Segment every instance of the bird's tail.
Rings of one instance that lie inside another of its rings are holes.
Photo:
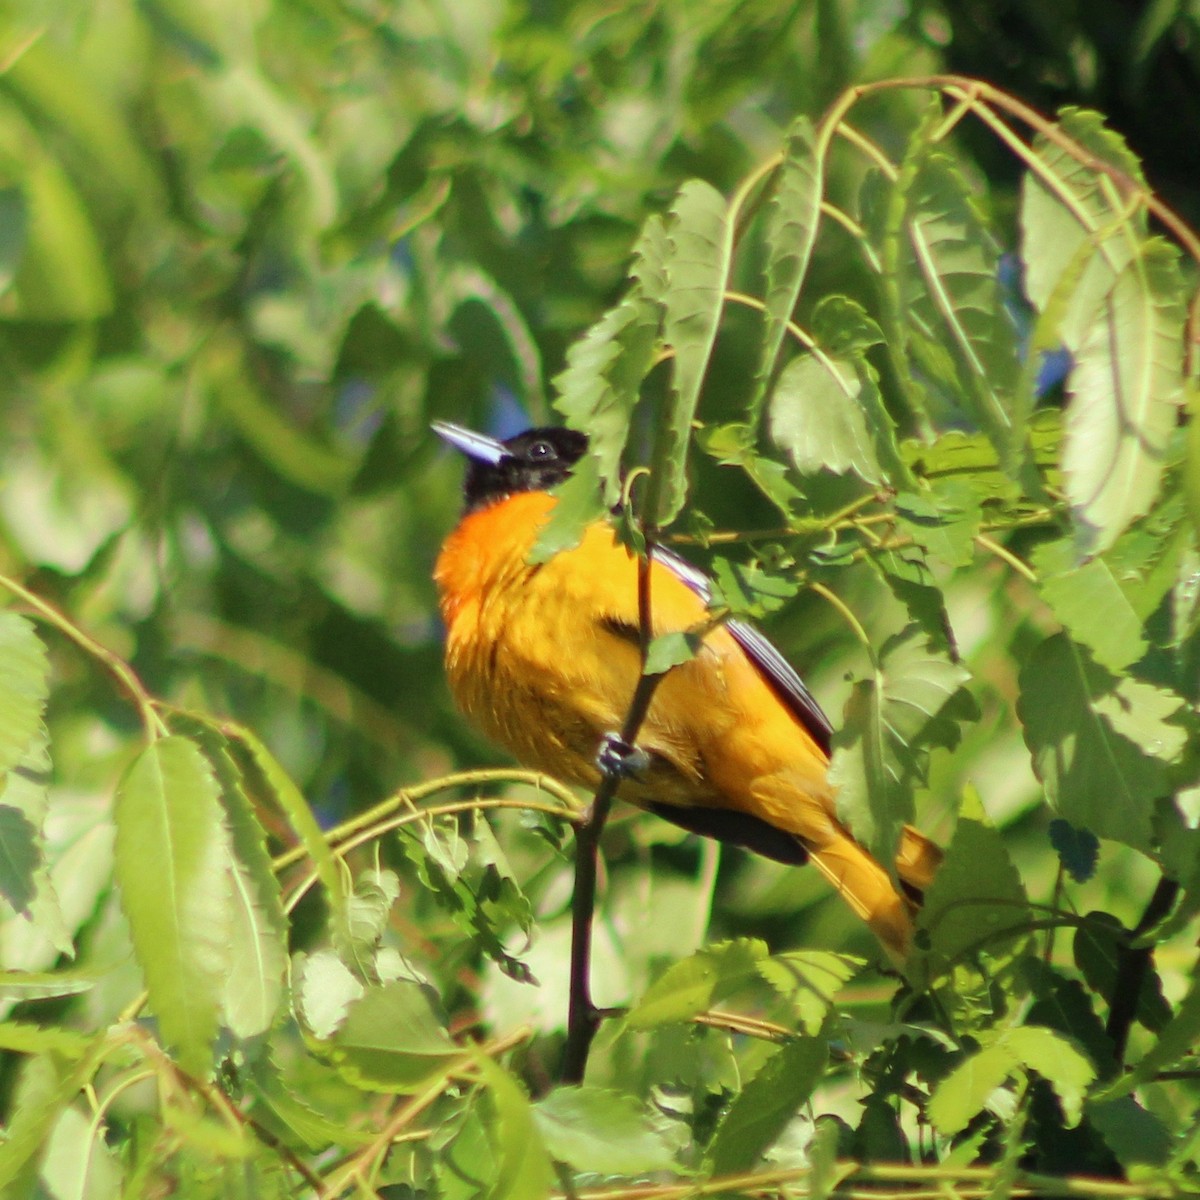
[[[903,831],[896,859],[896,870],[904,889],[899,891],[888,872],[861,846],[842,831],[823,846],[807,845],[810,861],[839,893],[855,914],[870,927],[894,962],[901,963],[907,958],[911,945],[915,915],[920,895],[931,882],[942,857],[940,849],[916,830],[906,826]]]

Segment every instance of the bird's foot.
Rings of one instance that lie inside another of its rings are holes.
[[[616,732],[609,732],[603,736],[596,758],[596,764],[603,774],[621,779],[633,778],[646,772],[650,765],[650,757],[648,753],[636,745],[626,742]]]

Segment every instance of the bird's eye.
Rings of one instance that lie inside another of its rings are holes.
[[[529,446],[528,455],[531,460],[540,461],[552,458],[556,455],[553,445],[549,441],[543,440],[539,440],[534,442]]]

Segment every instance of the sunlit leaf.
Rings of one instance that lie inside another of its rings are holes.
[[[28,619],[7,611],[0,611],[0,776],[19,764],[40,726],[48,690],[48,667],[45,648]]]
[[[837,789],[838,813],[863,843],[885,862],[892,858],[901,827],[913,816],[912,789],[924,775],[927,752],[934,745],[956,745],[959,736],[957,720],[974,712],[961,688],[970,676],[966,668],[940,653],[916,627],[910,627],[884,644],[876,673],[856,684],[847,705],[845,722],[835,734],[830,780]]]
[[[1023,667],[1018,711],[1036,772],[1052,805],[1070,824],[1139,848],[1149,848],[1153,807],[1166,782],[1157,760],[1116,730],[1101,712],[1116,694],[1120,681],[1086,658],[1084,651],[1060,633],[1042,641]]]
[[[707,1150],[706,1164],[715,1175],[732,1174],[750,1169],[772,1145],[810,1097],[827,1062],[828,1046],[824,1038],[800,1037],[785,1042],[744,1086],[719,1123]]]
[[[810,473],[823,468],[841,474],[851,470],[868,483],[878,483],[883,478],[867,424],[867,407],[862,400],[863,389],[876,387],[872,370],[864,359],[838,359],[817,351],[793,359],[783,370],[772,395],[770,411],[770,433],[775,442],[789,454],[799,471]]]
[[[1146,234],[1146,215],[1143,207],[1127,205],[1121,187],[1102,171],[1072,154],[1057,141],[1041,135],[1032,144],[1040,166],[1025,175],[1021,215],[1022,253],[1027,294],[1039,311],[1046,308],[1065,274],[1073,276],[1069,304],[1059,322],[1058,337],[1073,351],[1079,347],[1101,301]],[[1059,114],[1059,129],[1091,154],[1137,183],[1143,182],[1139,164],[1118,134],[1105,128],[1100,114],[1070,107]],[[1087,266],[1081,271],[1075,263],[1082,252]]]
[[[919,944],[925,946],[929,957],[926,969],[933,976],[952,967],[961,956],[983,952],[998,953],[1021,933],[1031,920],[1022,879],[1010,860],[1001,835],[982,819],[961,816],[943,862],[926,892],[918,918]],[[978,799],[971,797],[977,808]]]
[[[1148,648],[1141,623],[1105,560],[1099,557],[1079,565],[1070,546],[1064,541],[1044,543],[1032,559],[1039,576],[1039,591],[1075,641],[1086,646],[1097,663],[1113,672],[1121,671],[1142,656]]]
[[[611,1089],[591,1086],[558,1087],[533,1105],[534,1120],[550,1156],[578,1170],[600,1174],[636,1174],[669,1169],[674,1163],[676,1151],[674,1142],[634,1096]]]
[[[894,306],[893,319],[903,339],[901,346],[922,374],[940,387],[941,403],[958,405],[1006,453],[1014,441],[1010,402],[1019,375],[1016,330],[1000,288],[998,248],[976,198],[949,154],[926,143],[928,125],[915,135],[890,199],[884,234],[884,270],[893,286],[886,292]]]
[[[1082,554],[1092,554],[1107,548],[1130,521],[1146,512],[1157,494],[1168,441],[1177,421],[1183,393],[1181,338],[1184,320],[1183,291],[1175,249],[1159,239],[1146,243],[1122,269],[1083,333],[1068,386],[1071,400],[1067,410],[1062,468],[1076,526],[1076,539]]]
[[[532,1105],[518,1083],[496,1063],[481,1057],[477,1064],[491,1100],[493,1115],[486,1128],[495,1158],[495,1172],[489,1181],[488,1195],[495,1200],[525,1200],[549,1195],[554,1176],[551,1160],[541,1136]]]
[[[670,211],[666,229],[669,250],[664,264],[668,285],[664,298],[663,337],[672,350],[672,396],[667,409],[659,418],[648,504],[652,521],[664,526],[678,514],[686,495],[685,461],[691,427],[722,311],[725,284],[730,267],[732,249],[726,204],[719,192],[699,179],[684,183]]]
[[[195,743],[176,735],[151,742],[127,770],[118,787],[114,812],[116,823],[115,870],[134,945],[154,1011],[166,1042],[176,1047],[184,1068],[203,1077],[210,1069],[211,1044],[217,1029],[220,998],[230,965],[229,932],[232,902],[229,837],[213,772]]]
[[[782,162],[775,173],[772,192],[767,204],[763,235],[766,253],[765,326],[754,393],[749,409],[749,424],[754,425],[776,366],[786,332],[786,324],[794,311],[807,270],[818,227],[823,185],[823,161],[817,156],[811,123],[806,116],[800,116],[794,121],[787,135]]]
[[[767,955],[766,945],[756,940],[742,939],[707,947],[669,967],[650,987],[625,1017],[630,1028],[644,1029],[689,1019],[751,982],[758,976],[760,963]]]
[[[330,1042],[338,1068],[359,1086],[390,1091],[410,1091],[444,1067],[448,1059],[461,1054],[432,1008],[425,988],[410,980],[395,980],[386,984],[367,988],[361,996],[351,1001]]]
[[[798,950],[774,955],[758,964],[760,975],[782,996],[788,999],[805,1033],[815,1037],[832,1005],[839,990],[863,965],[862,960],[833,952]]]

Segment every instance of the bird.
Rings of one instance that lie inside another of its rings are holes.
[[[462,516],[443,541],[433,572],[445,631],[445,669],[452,697],[471,723],[528,768],[594,791],[607,770],[620,769],[617,797],[685,828],[787,864],[812,864],[875,935],[893,964],[903,964],[910,952],[920,895],[929,887],[943,855],[936,844],[908,825],[900,837],[893,878],[839,819],[829,773],[832,725],[793,667],[755,626],[740,620],[714,621],[709,608],[710,584],[704,573],[667,547],[653,544],[649,563],[650,633],[689,633],[698,644],[693,657],[671,668],[658,682],[633,748],[622,745],[618,735],[642,670],[637,555],[620,541],[613,525],[603,518],[586,526],[577,545],[538,563],[530,555],[557,501],[555,491],[589,450],[587,435],[565,427],[534,427],[504,441],[440,420],[432,429],[466,458]]]

